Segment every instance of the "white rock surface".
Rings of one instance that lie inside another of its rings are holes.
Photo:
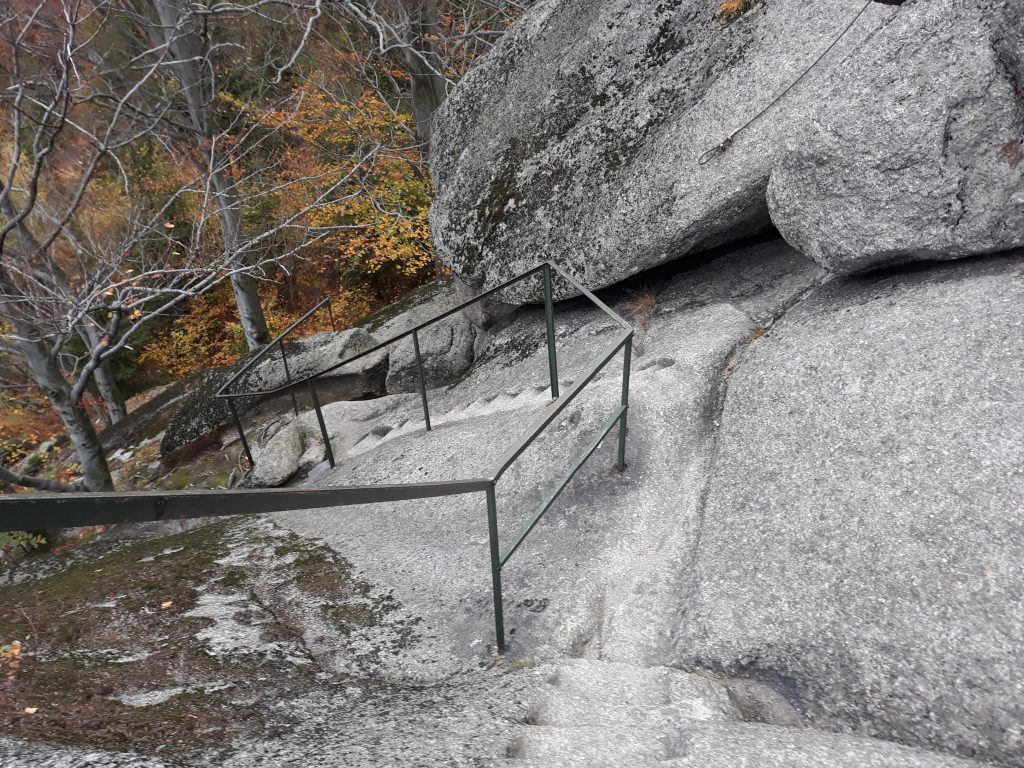
[[[914,0],[898,5],[847,0],[773,0],[751,4],[751,10],[727,25],[714,19],[720,0],[682,0],[652,4],[618,0],[546,0],[532,4],[524,16],[460,83],[437,116],[431,147],[432,172],[437,190],[430,217],[439,257],[472,286],[492,287],[549,258],[594,288],[614,283],[645,269],[775,225],[790,242],[830,269],[845,273],[903,261],[960,257],[1024,245],[1024,105],[1022,101],[1024,18],[1018,0]],[[857,16],[857,22],[798,85],[786,92]],[[725,153],[701,157],[746,124]],[[538,299],[537,285],[514,292],[519,301]]]
[[[973,378],[950,372],[971,355],[949,355],[950,342],[976,338],[978,359],[987,359],[983,339],[1003,338],[1012,350],[1012,333],[972,334],[996,313],[1016,311],[993,298],[1017,283],[971,279],[986,262],[870,278],[884,283],[862,295],[882,319],[951,313],[948,324],[928,322],[927,338],[898,333],[887,320],[865,331],[862,304],[837,302],[851,283],[835,280],[779,242],[745,248],[657,282],[658,303],[633,359],[627,472],[615,471],[613,441],[601,447],[511,559],[503,573],[508,654],[494,657],[486,520],[483,494],[274,515],[287,529],[329,544],[373,590],[365,600],[389,600],[388,626],[373,626],[343,643],[313,622],[303,641],[311,653],[347,675],[342,683],[279,702],[292,725],[285,732],[182,760],[180,765],[265,766],[496,766],[502,768],[633,766],[808,768],[979,768],[976,762],[864,736],[873,727],[895,722],[873,710],[859,726],[820,716],[785,672],[784,662],[818,663],[811,653],[845,637],[829,623],[845,609],[827,601],[799,612],[800,624],[783,619],[810,597],[782,579],[770,580],[777,568],[800,574],[800,584],[828,596],[815,558],[783,547],[796,536],[767,536],[761,519],[748,513],[755,503],[769,510],[794,469],[784,457],[799,455],[803,496],[836,478],[820,471],[821,447],[810,438],[795,444],[770,430],[844,400],[827,365],[868,365],[899,382],[900,363],[911,351],[928,360],[927,340],[940,339],[935,381],[894,383],[892,393],[952,391]],[[547,408],[547,363],[541,310],[525,307],[487,333],[487,346],[458,386],[429,391],[436,428],[425,433],[416,393],[325,407],[338,466],[315,477],[315,485],[407,482],[486,475],[513,439]],[[506,545],[619,401],[619,360],[615,360],[498,483],[499,532]],[[557,330],[561,383],[565,390],[613,337],[614,326],[576,301],[559,307]],[[967,721],[933,710],[934,723],[962,740],[927,743],[963,752],[966,722],[976,728],[972,748],[982,750],[990,733],[1011,729],[1020,668],[999,665],[1005,703],[990,701]],[[903,597],[863,556],[857,591],[838,602],[859,606],[847,646],[880,636],[869,626],[880,606],[899,607]],[[694,658],[686,623],[701,619],[707,606],[721,608],[716,636],[741,650],[735,678]],[[766,369],[759,354],[781,339],[827,333],[805,351],[816,367],[784,366],[753,401],[750,394]],[[729,481],[732,495],[750,491],[752,501],[723,516],[721,482],[708,488],[712,467],[761,455],[746,477]],[[925,653],[890,654],[876,646],[868,662],[878,674],[913,681]],[[0,760],[61,761],[69,753],[0,739]],[[899,549],[900,539],[885,535],[872,544],[873,527],[863,527],[818,546],[822,551],[852,539],[871,553]],[[768,430],[749,440],[727,422],[725,439],[719,436],[722,400],[727,415],[754,401],[746,427]],[[959,525],[981,518],[1003,547],[1014,543],[1010,513],[990,519],[961,514]],[[978,659],[945,639],[935,642],[951,668],[982,669]],[[950,488],[972,488],[941,455],[919,455],[950,477]],[[778,554],[749,574],[741,547],[751,545]],[[230,604],[200,607],[230,635]],[[305,440],[319,433],[310,413],[289,424]],[[1002,630],[999,618],[971,628],[973,638]],[[851,446],[871,423],[862,417],[843,436]],[[140,765],[121,755],[104,755],[100,766]],[[837,698],[847,695],[843,680],[821,678]],[[1004,437],[1007,452],[1020,447],[1019,432]],[[929,572],[937,588],[955,572]],[[737,595],[748,597],[749,606],[728,612]],[[919,297],[911,306],[897,299],[909,290]],[[985,485],[1000,495],[997,471]],[[875,446],[864,461],[887,456]],[[605,296],[615,306],[629,295]],[[410,631],[396,644],[396,627]],[[815,498],[827,513],[827,494]],[[943,606],[925,602],[939,616]]]

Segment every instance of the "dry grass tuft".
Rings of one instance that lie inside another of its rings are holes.
[[[718,7],[716,14],[716,19],[723,24],[731,22],[737,19],[753,8],[761,0],[723,0]]]
[[[657,303],[657,295],[653,288],[649,287],[637,292],[629,292],[629,298],[621,304],[621,309],[633,318],[634,322],[643,330],[649,329]]]

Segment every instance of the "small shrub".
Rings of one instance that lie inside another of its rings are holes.
[[[629,298],[621,305],[621,309],[633,318],[634,322],[644,331],[650,328],[657,302],[657,295],[653,288],[648,287],[638,292],[629,292]]]
[[[45,545],[47,541],[45,537],[39,533],[19,531],[12,532],[0,532],[0,564],[15,562],[22,554],[26,554]]]

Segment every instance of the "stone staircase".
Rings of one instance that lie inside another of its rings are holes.
[[[734,679],[719,681],[667,667],[647,667],[590,659],[567,659],[537,670],[542,679],[536,701],[503,756],[490,764],[496,768],[977,768],[977,763],[861,736],[825,731],[805,725],[790,704],[773,688],[753,681]]]
[[[436,414],[432,411],[431,416],[432,427],[436,428],[470,419],[523,409],[540,407],[550,402],[550,387],[534,386],[520,391],[507,391],[479,398],[466,405],[455,405]],[[425,424],[419,415],[408,418],[403,418],[392,425],[385,423],[378,424],[349,450],[348,455],[357,455],[374,449],[386,441],[423,430]]]
[[[666,667],[640,667],[628,664],[586,659],[570,659],[553,667],[539,696],[543,702],[531,712],[518,737],[509,745],[508,757],[499,763],[510,768],[614,768],[661,765],[679,755],[680,728],[690,721],[737,721],[741,717],[725,687],[707,678]]]

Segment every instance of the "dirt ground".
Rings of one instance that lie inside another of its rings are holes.
[[[30,558],[5,575],[8,582],[0,591],[0,690],[0,722],[10,736],[53,743],[169,755],[215,746],[257,732],[265,737],[289,726],[287,713],[270,704],[328,685],[369,686],[373,680],[338,672],[329,655],[307,642],[310,626],[343,638],[389,618],[397,607],[390,599],[372,596],[370,587],[353,576],[349,564],[326,548],[280,530],[268,522],[226,520],[183,533],[144,540],[94,541],[74,552]],[[413,627],[403,627],[398,642],[414,641]]]

